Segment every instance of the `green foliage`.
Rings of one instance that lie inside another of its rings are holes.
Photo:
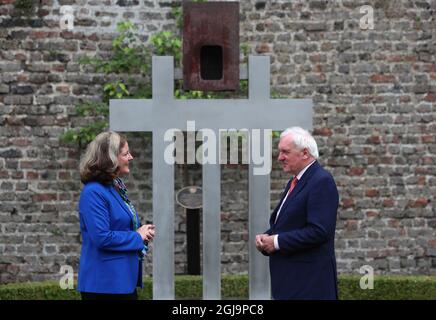
[[[58,282],[50,281],[45,282],[31,282],[11,284],[4,285],[0,285],[0,300],[80,300],[80,293],[75,290],[62,290],[60,287]]]
[[[240,80],[240,89],[238,89],[242,92],[244,92],[248,94],[248,80]]]
[[[73,144],[81,148],[85,146],[94,139],[96,135],[108,128],[108,120],[109,110],[108,105],[109,99],[134,98],[145,98],[151,96],[151,88],[138,86],[130,75],[140,75],[144,76],[148,74],[150,70],[150,51],[142,43],[139,39],[136,33],[137,29],[131,22],[121,22],[117,24],[118,35],[112,42],[112,56],[108,59],[95,58],[86,57],[80,60],[80,64],[87,65],[93,65],[97,72],[102,72],[109,75],[115,74],[127,75],[127,81],[121,77],[103,84],[103,103],[90,102],[86,102],[76,106],[77,115],[83,117],[92,117],[97,118],[89,124],[82,127],[68,130],[65,134],[61,135],[60,141],[66,144]]]
[[[247,63],[248,59],[248,56],[250,52],[250,45],[247,43],[241,43],[240,46],[240,53],[241,53],[243,57],[242,61],[243,63]]]
[[[99,115],[108,116],[109,114],[109,110],[107,104],[99,102],[88,102],[78,105],[76,108],[77,115],[85,117],[91,116],[95,116]]]
[[[82,149],[100,133],[106,130],[108,126],[107,120],[100,120],[98,121],[94,121],[90,124],[86,126],[79,128],[76,130],[69,130],[60,137],[60,142],[67,144],[71,144],[71,142],[77,143],[79,149]]]
[[[176,26],[180,29],[184,28],[183,27],[183,11],[181,6],[177,6],[172,8],[171,13],[174,17],[176,21]]]
[[[180,38],[176,36],[170,31],[162,31],[155,34],[150,37],[150,41],[153,45],[155,49],[156,55],[170,55],[174,56],[175,62],[180,61],[181,57],[181,51],[182,43]]]
[[[23,15],[32,15],[34,11],[35,7],[35,1],[33,0],[15,0],[14,4],[13,4],[15,9],[18,10],[19,13]]]
[[[74,129],[69,130],[60,136],[60,140],[62,143],[69,144],[73,143],[77,144],[80,149],[85,146],[96,137],[99,133],[103,131],[108,127],[107,118],[109,114],[109,109],[107,104],[102,102],[93,102],[89,101],[84,103],[83,103],[76,106],[76,114],[81,117],[87,118],[92,116],[95,119],[89,125]]]
[[[130,94],[129,98],[134,99],[151,99],[152,97],[152,90],[151,86],[147,85],[142,85],[144,86],[134,87],[136,88],[132,91],[127,91],[131,93]],[[129,81],[129,87],[131,87],[135,86],[135,84]]]
[[[375,276],[374,285],[374,289],[361,290],[359,286],[360,276],[343,275],[339,275],[339,298],[342,300],[436,300],[436,276]],[[59,283],[54,281],[47,282],[21,283],[0,285],[0,300],[75,300],[80,299],[80,294],[75,290],[63,290],[59,287]],[[248,299],[248,275],[223,275],[221,285],[221,294],[223,299]],[[201,299],[202,295],[202,276],[180,276],[175,276],[175,295],[177,299]],[[149,277],[145,279],[143,289],[138,290],[139,299],[152,299],[152,279]]]
[[[271,98],[274,99],[280,99],[285,98],[287,97],[274,90],[271,93]]]
[[[272,132],[272,136],[273,138],[277,138],[280,137],[281,131],[275,131],[277,130],[273,131]]]
[[[343,275],[339,277],[339,290],[340,298],[344,300],[436,300],[436,276],[374,276],[374,289],[360,289],[360,276]]]
[[[138,84],[132,75],[145,77],[150,74],[151,56],[152,52],[158,55],[170,55],[175,57],[175,66],[180,66],[182,55],[182,38],[169,31],[158,32],[149,38],[152,49],[145,47],[137,34],[137,28],[131,21],[117,23],[118,36],[112,41],[112,53],[110,58],[88,57],[83,58],[78,62],[83,65],[93,65],[96,71],[109,75],[112,80],[104,84],[102,93],[103,103],[86,102],[76,106],[77,115],[83,117],[94,117],[93,121],[80,128],[72,128],[62,135],[60,139],[64,144],[76,145],[80,148],[87,145],[99,133],[108,128],[108,104],[110,99],[135,98],[151,98],[152,90],[149,84]],[[248,91],[248,80],[241,80],[239,91],[235,93],[223,92],[183,91],[182,80],[175,83],[175,99],[213,99],[246,96]],[[172,12],[180,28],[182,24],[182,6],[173,7]],[[250,47],[246,44],[241,44],[241,50],[246,57]],[[119,75],[115,80],[113,75]]]
[[[247,43],[241,43],[240,45],[240,49],[243,54],[244,55],[248,55],[248,54],[250,50],[250,45]]]
[[[199,91],[194,90],[192,91],[183,91],[182,86],[181,84],[178,89],[175,90],[175,98],[184,100],[191,99],[214,99],[219,97],[219,93],[215,92]]]
[[[102,72],[106,74],[141,74],[145,75],[149,73],[150,69],[150,65],[149,63],[151,55],[149,50],[143,44],[136,33],[137,28],[132,22],[119,22],[117,25],[118,36],[112,41],[112,56],[108,59],[94,58],[86,57],[80,60],[80,64],[89,64],[95,66],[97,72]]]
[[[107,83],[104,87],[105,97],[106,95],[107,99],[111,99],[115,98],[120,99],[124,97],[128,97],[130,94],[126,86],[122,80],[118,80],[116,81],[111,83]]]

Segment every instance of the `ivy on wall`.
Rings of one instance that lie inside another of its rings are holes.
[[[35,9],[36,4],[34,0],[15,0],[14,4],[14,8],[22,15],[26,15],[28,16],[32,15]]]
[[[137,79],[138,74],[144,79],[150,78],[151,58],[153,54],[174,56],[176,66],[181,66],[182,52],[182,45],[181,36],[169,31],[161,31],[150,36],[149,46],[145,46],[139,38],[137,28],[132,22],[126,21],[117,24],[117,35],[112,42],[110,58],[106,59],[95,57],[87,57],[80,60],[78,64],[94,66],[96,71],[110,76],[111,80],[103,84],[102,102],[87,101],[76,106],[76,114],[80,117],[94,117],[90,124],[67,130],[60,138],[61,142],[70,145],[75,145],[80,148],[84,147],[100,133],[108,128],[109,99],[132,99],[151,98],[152,92],[150,83],[138,84],[134,77]],[[236,92],[216,92],[194,91],[183,91],[183,81],[177,80],[175,84],[175,90],[174,94],[176,99],[210,99],[247,96],[248,86],[247,80],[240,80],[240,89]],[[182,10],[181,6],[172,8],[172,13],[176,20],[176,24],[181,31],[182,25]],[[241,51],[244,57],[248,56],[249,48],[248,44],[241,44]]]

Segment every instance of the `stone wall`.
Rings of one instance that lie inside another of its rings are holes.
[[[340,193],[340,206],[337,225],[336,244],[339,273],[357,273],[361,265],[372,265],[377,273],[402,274],[436,274],[436,216],[433,205],[436,192],[435,165],[436,48],[435,29],[436,2],[432,1],[359,1],[259,1],[249,0],[240,2],[240,40],[250,45],[251,53],[271,55],[272,89],[289,98],[311,97],[314,102],[314,134],[319,144],[321,162],[335,177]],[[173,1],[115,0],[37,0],[34,14],[20,16],[14,8],[14,0],[0,0],[0,283],[29,280],[58,279],[61,265],[71,265],[76,272],[81,247],[76,207],[81,186],[78,175],[79,151],[59,144],[58,136],[72,126],[76,127],[93,119],[81,119],[75,115],[75,103],[88,99],[100,99],[105,77],[77,63],[83,55],[106,54],[115,35],[116,22],[129,20],[137,24],[145,42],[154,31],[177,30],[171,11]],[[248,272],[247,171],[243,165],[228,166],[222,170],[222,271],[230,273]],[[132,196],[144,220],[151,219],[151,145],[142,138],[132,138],[131,147],[136,158],[128,183]],[[183,211],[178,207],[176,214],[176,273],[186,273],[186,225]],[[275,160],[271,183],[272,206],[276,202],[287,180]],[[63,31],[59,26],[61,5],[70,5],[74,8],[75,26],[73,31]],[[367,3],[374,8],[374,30],[361,30],[359,23],[363,14],[358,10]],[[201,170],[192,168],[188,182],[201,185]],[[176,167],[176,190],[185,185],[183,168]],[[151,255],[147,260],[146,272],[151,275]]]

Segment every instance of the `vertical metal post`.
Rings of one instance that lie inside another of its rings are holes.
[[[203,167],[203,252],[203,299],[220,299],[221,295],[221,263],[220,254],[221,250],[220,221],[221,206],[220,203],[221,198],[220,173],[221,174],[219,160],[217,164],[204,164]],[[218,155],[219,149],[217,143],[216,150]]]
[[[201,271],[200,264],[200,209],[186,209],[187,240],[187,253],[188,275],[199,275]]]
[[[255,235],[264,232],[268,226],[268,219],[270,212],[270,175],[255,175],[253,162],[250,160],[249,171],[249,299],[270,299],[270,279],[268,263],[268,259],[258,252],[255,246]],[[270,61],[268,56],[260,57],[249,56],[249,99],[254,99],[266,102],[270,97]],[[265,154],[271,155],[271,151],[265,149],[263,137],[259,140],[261,144],[260,149]],[[250,148],[254,142],[250,139]]]
[[[164,135],[165,131],[161,128],[153,132],[153,221],[156,226],[156,235],[154,241],[154,247],[159,249],[153,251],[153,299],[157,300],[162,299],[174,299],[174,275],[175,271],[174,258],[174,165],[166,163],[164,158],[165,150]],[[173,100],[174,84],[174,69],[172,57],[153,57],[152,71],[153,91],[153,99],[157,101]]]

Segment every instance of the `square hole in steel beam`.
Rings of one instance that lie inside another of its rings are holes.
[[[200,59],[201,78],[204,80],[218,80],[222,79],[223,75],[223,51],[221,46],[206,46],[201,46]]]

